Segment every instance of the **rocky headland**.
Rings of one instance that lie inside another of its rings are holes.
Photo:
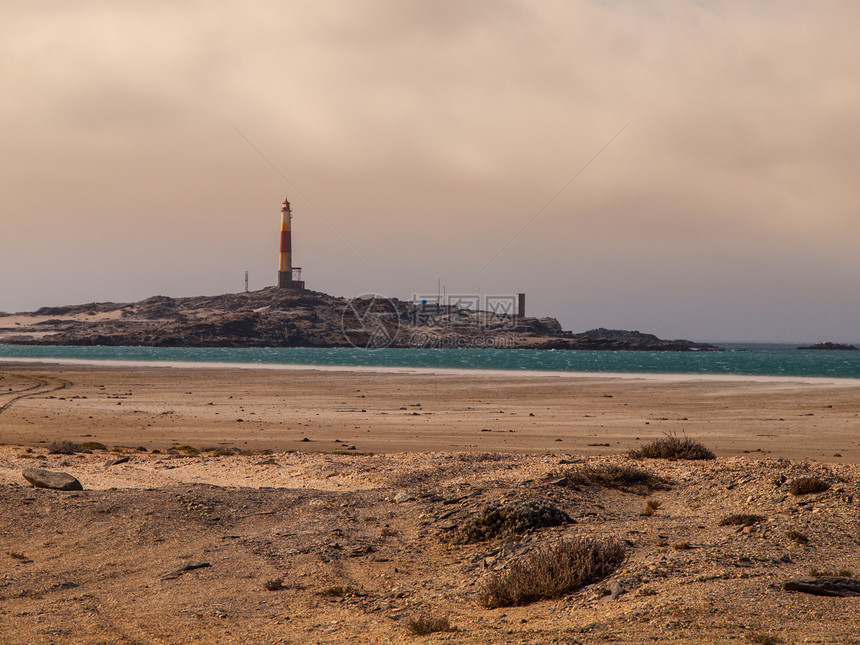
[[[806,346],[802,346],[797,348],[803,350],[831,350],[852,351],[856,351],[859,349],[855,346],[850,344],[844,344],[829,342],[823,342]]]
[[[191,347],[295,347],[328,348],[341,347],[448,348],[475,347],[573,350],[710,351],[718,349],[711,345],[684,340],[667,340],[636,331],[597,329],[581,333],[566,332],[554,317],[518,317],[510,314],[471,310],[452,305],[424,307],[409,302],[385,298],[346,299],[314,291],[280,290],[274,287],[254,292],[183,298],[157,296],[135,303],[98,303],[42,308],[34,312],[0,315],[0,344],[35,345]]]

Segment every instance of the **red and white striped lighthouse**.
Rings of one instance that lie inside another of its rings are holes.
[[[281,210],[280,256],[278,275],[278,284],[279,288],[292,288],[292,269],[291,246],[291,210],[289,200],[285,198]]]
[[[286,289],[305,289],[305,283],[301,279],[301,268],[292,266],[291,229],[291,219],[292,215],[289,200],[285,198],[281,210],[280,254],[278,276],[278,287]]]

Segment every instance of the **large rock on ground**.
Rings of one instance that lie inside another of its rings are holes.
[[[794,591],[823,596],[842,597],[860,596],[860,580],[846,577],[828,576],[817,577],[797,578],[788,580],[783,584],[783,588],[788,591]]]
[[[25,469],[22,474],[25,479],[34,486],[44,488],[67,491],[78,490],[83,490],[81,483],[74,477],[66,473],[46,470],[42,469]]]

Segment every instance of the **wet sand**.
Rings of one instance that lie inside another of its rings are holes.
[[[0,439],[0,443],[36,446],[58,440],[163,449],[173,445],[332,452],[494,451],[591,455],[618,454],[665,433],[684,433],[703,442],[720,456],[751,455],[860,464],[860,385],[853,381],[837,382],[745,378],[561,376],[391,370],[381,371],[323,369],[248,369],[18,363],[0,363]]]

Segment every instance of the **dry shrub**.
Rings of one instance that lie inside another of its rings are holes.
[[[61,441],[54,441],[49,444],[48,448],[49,454],[55,454],[74,455],[79,449],[78,444],[66,440]]]
[[[789,487],[789,492],[797,496],[807,494],[823,492],[830,488],[830,484],[822,479],[814,477],[801,477],[792,481]]]
[[[451,625],[447,617],[434,617],[423,614],[415,618],[409,618],[406,624],[407,630],[414,635],[426,635],[439,632],[454,632],[458,629]]]
[[[706,460],[715,459],[715,454],[703,445],[690,439],[686,435],[679,437],[673,433],[667,433],[665,437],[657,439],[636,449],[630,450],[628,456],[635,459],[656,458],[674,460]]]
[[[844,568],[834,571],[819,570],[816,568],[811,568],[809,574],[812,577],[840,577],[853,578],[853,571],[849,569]]]
[[[660,501],[654,500],[649,500],[645,505],[644,512],[643,510],[644,515],[648,516],[652,516],[662,505]]]
[[[82,450],[107,450],[107,446],[101,442],[95,441],[86,441],[78,444],[78,448]]]
[[[654,490],[666,490],[670,488],[667,480],[654,474],[647,470],[631,465],[594,465],[589,464],[573,466],[553,473],[551,477],[565,477],[571,485],[593,485],[640,494],[647,494]]]
[[[484,453],[460,453],[456,458],[462,462],[472,463],[493,462],[504,461],[510,457],[502,453],[488,452]]]
[[[532,529],[566,524],[571,522],[570,516],[559,508],[543,500],[526,500],[515,502],[490,504],[482,509],[477,516],[469,520],[457,533],[454,538],[455,543],[474,543],[514,534],[521,534]]]
[[[478,603],[487,608],[523,605],[539,600],[558,597],[600,580],[611,574],[614,569],[622,563],[625,557],[625,548],[622,542],[613,539],[573,538],[539,550],[512,562],[507,568],[491,577],[479,594]]]
[[[795,530],[790,530],[786,532],[786,537],[799,544],[808,544],[808,536],[802,533]]]
[[[719,523],[720,526],[752,526],[764,519],[762,516],[753,514],[734,514],[722,518]]]

